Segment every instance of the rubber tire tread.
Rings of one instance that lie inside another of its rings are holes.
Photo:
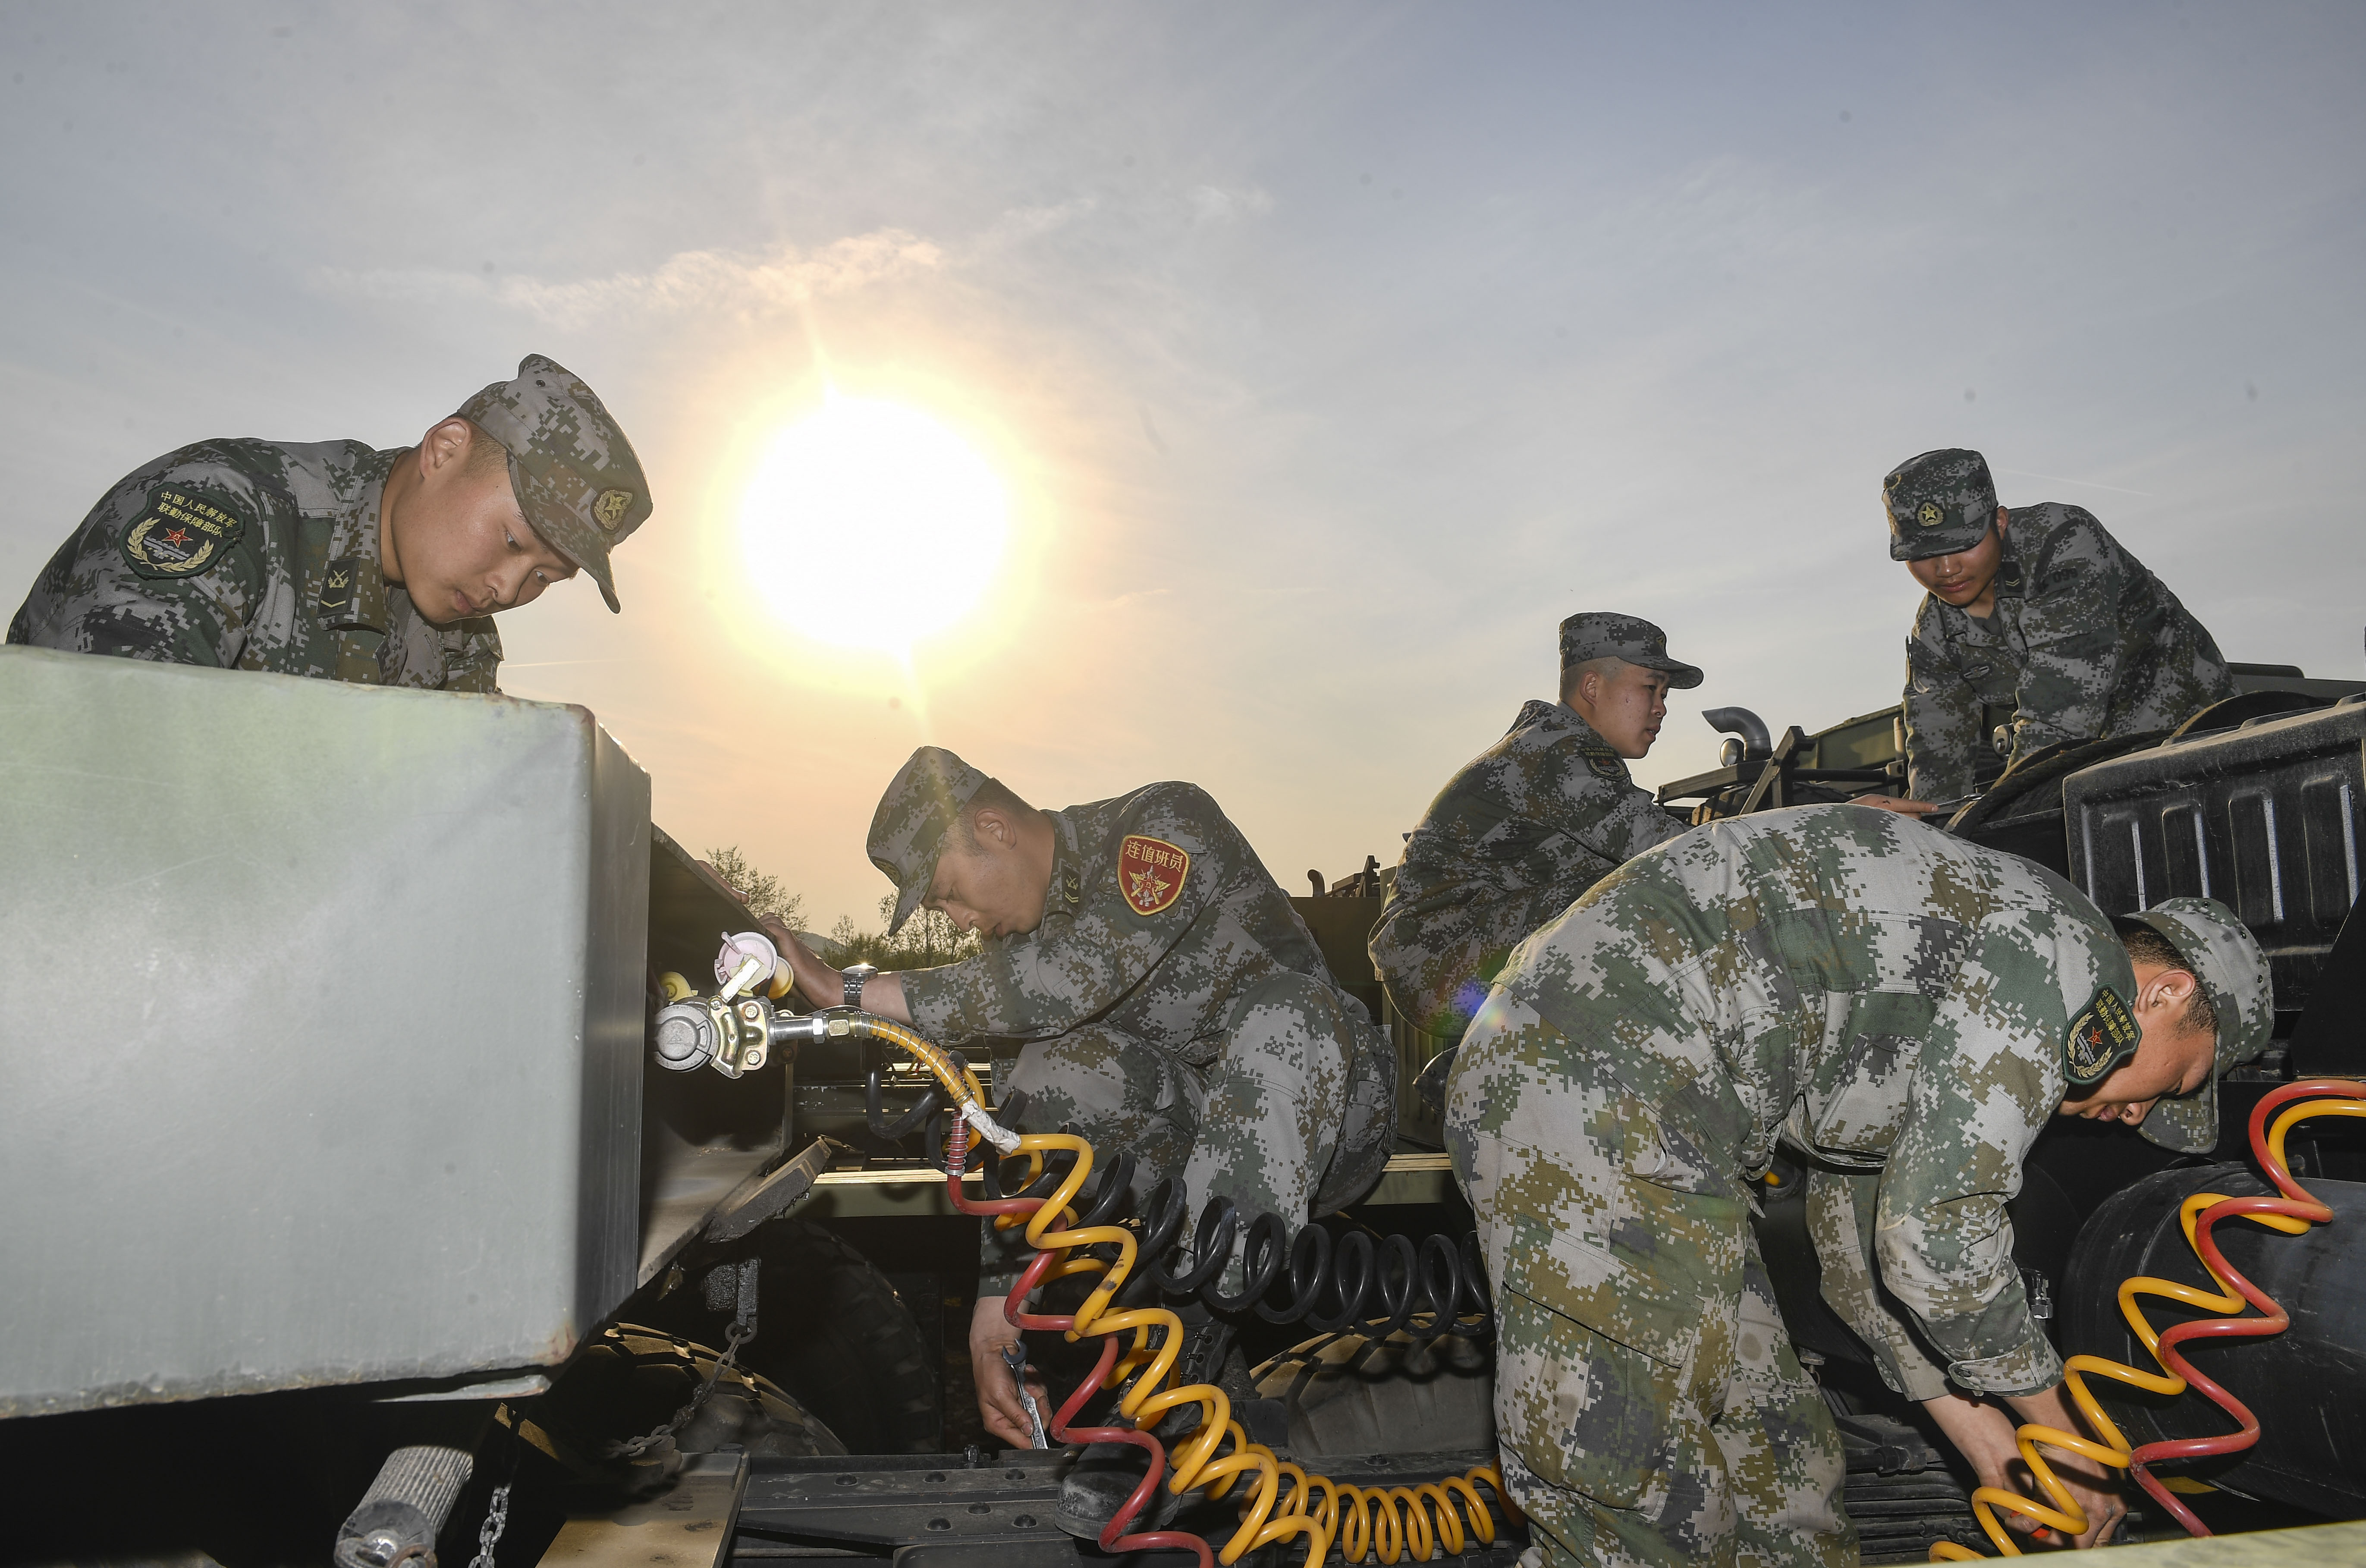
[[[820,1224],[793,1218],[768,1223],[753,1237],[760,1246],[759,1335],[740,1358],[806,1405],[855,1453],[932,1453],[940,1450],[941,1411],[937,1370],[915,1318],[887,1279],[855,1247]]]

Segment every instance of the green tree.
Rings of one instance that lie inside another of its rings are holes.
[[[804,903],[802,895],[789,892],[778,877],[757,870],[736,845],[706,851],[705,859],[715,871],[743,896],[752,915],[774,918],[794,931],[800,927]]]
[[[980,951],[981,939],[974,933],[964,933],[943,913],[925,908],[917,911],[891,941],[884,932],[893,919],[896,895],[884,895],[878,905],[878,929],[859,932],[851,918],[842,915],[833,928],[826,961],[841,967],[859,962],[869,963],[884,971],[938,966],[963,960]]]

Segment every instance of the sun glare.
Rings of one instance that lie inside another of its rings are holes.
[[[1003,484],[983,457],[958,435],[924,413],[894,403],[833,396],[822,409],[783,430],[759,462],[745,492],[741,513],[742,547],[754,583],[778,615],[806,636],[833,644],[905,652],[915,640],[952,625],[976,604],[999,561],[1008,531],[1008,497]]]

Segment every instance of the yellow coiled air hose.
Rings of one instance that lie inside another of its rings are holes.
[[[2282,1195],[2236,1198],[2201,1192],[2185,1199],[2178,1213],[2185,1237],[2218,1288],[2214,1293],[2156,1277],[2137,1276],[2122,1282],[2116,1296],[2122,1314],[2162,1371],[2156,1374],[2093,1355],[2074,1355],[2065,1365],[2065,1382],[2083,1416],[2107,1441],[2098,1442],[2034,1422],[2018,1428],[2018,1450],[2052,1506],[2013,1490],[1983,1486],[1973,1493],[1974,1516],[2001,1555],[2021,1555],[2021,1548],[1996,1513],[2002,1508],[2073,1539],[2088,1530],[2090,1519],[2048,1463],[2039,1444],[2074,1452],[2108,1467],[2131,1470],[2144,1489],[2195,1537],[2211,1532],[2148,1467],[2156,1461],[2236,1453],[2257,1442],[2261,1428],[2256,1416],[2237,1399],[2191,1366],[2180,1348],[2186,1339],[2269,1337],[2289,1326],[2288,1313],[2230,1266],[2211,1232],[2220,1220],[2242,1217],[2293,1235],[2333,1216],[2293,1179],[2285,1156],[2286,1134],[2295,1122],[2316,1116],[2366,1117],[2366,1088],[2341,1080],[2319,1079],[2284,1086],[2263,1097],[2250,1117],[2250,1141],[2260,1166]],[[2237,1422],[2237,1431],[2215,1438],[2178,1439],[2135,1447],[2122,1434],[2084,1381],[2091,1373],[2158,1394],[2175,1397],[2196,1386]],[[2204,1312],[2230,1315],[2254,1305],[2259,1316],[2195,1320],[2157,1331],[2135,1303],[2139,1295],[2159,1296]],[[1980,1554],[1953,1541],[1940,1541],[1932,1546],[1931,1561],[1977,1561]],[[2269,1113],[2294,1100],[2305,1100],[2282,1111],[2268,1128]]]
[[[1041,1253],[1009,1293],[1007,1312],[1016,1326],[1061,1329],[1072,1342],[1094,1336],[1108,1340],[1097,1371],[1071,1393],[1051,1425],[1060,1441],[1125,1441],[1152,1450],[1151,1474],[1103,1532],[1103,1550],[1127,1551],[1180,1546],[1208,1562],[1211,1548],[1197,1536],[1177,1531],[1127,1532],[1157,1472],[1164,1447],[1147,1434],[1167,1412],[1196,1404],[1201,1420],[1174,1450],[1168,1488],[1177,1495],[1200,1488],[1221,1499],[1248,1477],[1240,1526],[1213,1559],[1230,1566],[1255,1548],[1295,1538],[1306,1541],[1306,1568],[1318,1568],[1335,1541],[1347,1562],[1426,1561],[1437,1547],[1459,1554],[1471,1540],[1489,1545],[1496,1539],[1495,1517],[1478,1488],[1483,1481],[1508,1513],[1513,1513],[1499,1469],[1485,1464],[1436,1483],[1365,1489],[1307,1472],[1246,1438],[1221,1388],[1208,1383],[1166,1387],[1184,1337],[1181,1320],[1162,1306],[1114,1311],[1111,1304],[1136,1265],[1134,1232],[1113,1224],[1076,1229],[1073,1202],[1090,1177],[1095,1153],[1087,1140],[1070,1134],[1011,1134],[984,1111],[984,1092],[968,1065],[905,1027],[866,1013],[857,1027],[907,1052],[925,1066],[962,1108],[948,1150],[949,1190],[955,1207],[1008,1229],[1024,1225],[1026,1239]],[[1072,1153],[1074,1164],[1049,1197],[977,1201],[967,1196],[961,1180],[973,1126],[1003,1154],[1027,1156],[1029,1184],[1041,1176],[1050,1151]],[[1031,1292],[1053,1279],[1092,1275],[1101,1277],[1072,1316],[1031,1314],[1020,1310]],[[1131,1427],[1071,1429],[1067,1424],[1095,1388],[1116,1388],[1132,1378],[1118,1406]],[[1115,1260],[1081,1256],[1082,1248],[1115,1247]]]

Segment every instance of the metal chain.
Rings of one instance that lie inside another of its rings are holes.
[[[496,1548],[505,1529],[512,1483],[506,1482],[493,1490],[485,1518],[481,1521],[479,1533],[479,1549],[468,1568],[496,1568]]]
[[[727,1330],[727,1348],[710,1373],[692,1397],[670,1419],[643,1437],[606,1443],[602,1450],[604,1458],[637,1458],[670,1437],[693,1418],[713,1393],[724,1371],[733,1366],[738,1348],[753,1336],[753,1330],[735,1322]]]

